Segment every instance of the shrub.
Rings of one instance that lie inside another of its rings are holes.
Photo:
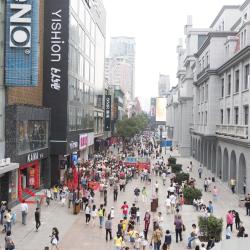
[[[185,173],[183,172],[181,173],[177,173],[176,175],[176,179],[175,177],[176,182],[180,185],[183,183],[181,182],[188,181],[190,176],[189,173]]]
[[[198,219],[198,223],[201,235],[200,238],[203,241],[207,241],[212,237],[214,237],[216,242],[220,241],[223,228],[223,219],[221,218],[217,218],[213,216],[205,217],[200,216]]]
[[[168,160],[168,165],[175,165],[176,163],[176,158],[173,157],[169,157]]]
[[[193,187],[187,186],[183,189],[183,191],[184,199],[186,204],[192,204],[193,200],[196,199],[200,199],[202,197],[202,193],[200,189],[197,189]]]
[[[172,164],[171,167],[172,173],[180,173],[182,170],[182,165],[180,164]]]

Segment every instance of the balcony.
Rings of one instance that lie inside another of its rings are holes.
[[[248,139],[248,126],[244,126],[226,125],[216,125],[216,134],[228,136],[237,137],[239,138]]]

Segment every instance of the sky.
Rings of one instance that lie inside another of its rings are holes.
[[[193,27],[198,28],[208,28],[219,12],[223,5],[239,5],[243,4],[244,0],[156,0],[103,0],[104,5],[107,13],[106,54],[108,57],[110,44],[110,37],[115,36],[133,36],[136,40],[135,91],[135,95],[139,97],[142,106],[144,110],[149,110],[150,98],[157,96],[159,74],[166,74],[170,75],[171,86],[175,86],[177,83],[176,75],[177,61],[176,47],[180,38],[183,38],[183,45],[185,40],[184,31],[184,25],[186,24],[188,15],[192,15],[193,19]]]

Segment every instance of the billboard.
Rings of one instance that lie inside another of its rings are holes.
[[[44,30],[44,99],[44,105],[51,108],[51,139],[58,142],[62,142],[65,141],[67,134],[67,112],[68,88],[68,53],[69,47],[68,43],[69,37],[69,0],[44,0],[44,22],[47,26]]]
[[[38,82],[39,54],[39,1],[35,0],[24,0],[20,1],[14,0],[6,0],[5,43],[5,85],[10,86],[37,86]]]
[[[105,95],[105,131],[110,131],[111,129],[111,95]]]
[[[167,99],[165,98],[158,98],[160,97],[156,98],[156,121],[159,122],[165,122],[166,120],[166,113]]]

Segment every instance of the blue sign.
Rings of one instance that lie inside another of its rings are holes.
[[[39,52],[39,1],[37,0],[24,0],[20,1],[16,0],[6,0],[6,15],[5,53],[5,85],[10,86],[37,86],[38,82]]]
[[[127,157],[126,160],[126,162],[131,163],[137,163],[137,158],[135,157]]]
[[[170,140],[164,140],[162,141],[161,142],[161,147],[171,147],[172,145],[172,141]]]

